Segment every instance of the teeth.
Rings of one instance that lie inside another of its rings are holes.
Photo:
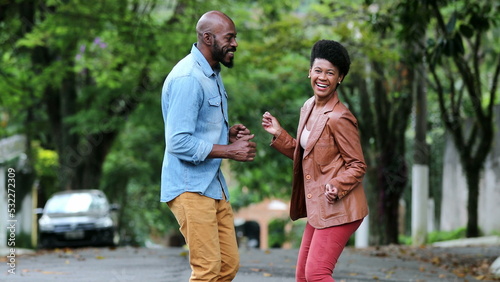
[[[324,84],[317,84],[318,87],[325,88],[328,86]]]

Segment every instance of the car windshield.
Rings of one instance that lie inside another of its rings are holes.
[[[106,199],[100,196],[87,193],[73,193],[71,194],[67,194],[57,195],[51,198],[47,203],[45,208],[45,212],[49,214],[54,213],[95,213],[102,212],[106,210]]]

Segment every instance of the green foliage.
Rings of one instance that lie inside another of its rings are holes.
[[[285,230],[285,226],[289,221],[289,219],[273,219],[273,220],[269,222],[268,231],[268,242],[269,248],[280,248],[282,247],[284,242],[287,241],[287,236]]]
[[[462,239],[466,238],[466,227],[462,227],[455,230],[449,231],[436,231],[430,232],[427,236],[426,244],[432,244],[438,242]],[[399,243],[405,245],[412,245],[412,240],[411,236],[400,235],[399,238]]]
[[[16,233],[15,242],[15,247],[20,249],[21,248],[30,249],[34,249],[35,247],[32,243],[32,238],[30,233],[22,232],[18,232],[20,233]],[[9,238],[10,233],[7,231],[8,233],[5,238]]]
[[[401,234],[398,237],[398,243],[404,245],[411,245],[412,243],[412,237],[410,236],[405,235]]]
[[[34,167],[36,171],[37,175],[42,176],[51,177],[55,177],[57,176],[56,172],[58,168],[57,152],[39,147],[37,145],[36,150],[35,163]]]
[[[460,239],[466,238],[466,229],[467,228],[463,227],[455,230],[449,231],[439,231],[429,232],[427,242],[430,244],[437,242],[444,241]]]
[[[300,247],[301,242],[306,223],[306,220],[298,220],[292,222],[292,228],[288,236],[288,240],[291,244],[291,247],[297,249]]]
[[[38,143],[34,143],[34,150],[35,152],[33,164],[34,163],[35,176],[36,175],[39,182],[40,192],[41,192],[42,202],[47,199],[53,194],[59,191],[58,186],[57,172],[59,169],[58,154],[53,150],[45,149],[41,147]]]

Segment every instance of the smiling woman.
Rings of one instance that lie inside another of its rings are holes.
[[[296,270],[296,281],[310,281],[314,280],[333,281],[332,275],[339,257],[350,236],[355,232],[369,211],[362,183],[366,168],[357,127],[357,120],[338,97],[337,89],[349,71],[350,59],[346,50],[340,43],[330,40],[321,40],[315,43],[311,51],[309,77],[312,90],[314,95],[305,102],[300,112],[300,117],[296,139],[283,129],[277,119],[267,111],[263,114],[262,127],[273,136],[271,146],[293,160],[293,183],[290,210],[290,216],[293,221],[307,216],[307,222],[300,247]]]

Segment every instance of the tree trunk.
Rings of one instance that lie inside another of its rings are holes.
[[[389,244],[398,244],[398,240],[399,234],[398,230],[399,222],[399,202],[402,194],[407,183],[407,165],[402,154],[398,156],[398,152],[390,151],[384,151],[379,159],[377,167],[377,182],[378,200],[376,213],[375,217],[379,219],[379,224],[383,225],[382,236],[379,243],[384,245]]]
[[[59,151],[58,149],[60,165],[63,169],[61,170],[62,174],[60,180],[61,188],[64,190],[73,190],[71,179],[75,176],[78,162],[78,158],[75,159],[73,154],[78,148],[78,144],[79,142],[78,137],[69,124],[65,120],[66,118],[71,116],[77,112],[76,101],[76,84],[75,73],[71,71],[66,71],[59,92],[60,107],[59,111],[61,119],[61,130],[60,134],[61,138]],[[67,62],[72,62],[74,61],[66,59]]]
[[[467,202],[468,218],[467,224],[466,237],[476,237],[480,236],[478,221],[478,210],[479,190],[480,174],[481,170],[481,166],[469,166],[465,168],[467,186],[468,184],[468,198]]]
[[[113,143],[118,135],[117,131],[113,131],[111,132],[99,133],[88,135],[82,138],[81,139],[79,149],[80,147],[81,161],[77,166],[76,174],[72,179],[72,186],[76,189],[98,189],[102,175],[102,171],[105,159],[109,152]]]
[[[423,36],[420,40],[422,44],[413,44],[413,53],[418,54],[421,59],[415,65],[413,78],[413,83],[415,95],[415,133],[412,176],[411,223],[412,245],[419,246],[425,244],[427,237],[427,222],[428,216],[427,205],[429,193],[429,154],[430,148],[426,141],[427,131],[427,100],[424,58],[424,50],[419,46],[424,46],[425,39]]]

